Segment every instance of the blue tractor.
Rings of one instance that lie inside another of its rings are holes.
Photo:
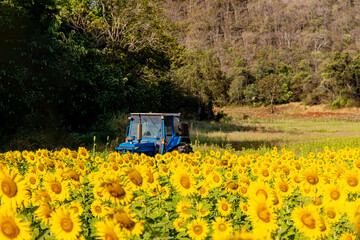
[[[127,152],[140,154],[143,153],[150,156],[155,156],[155,154],[162,154],[176,150],[180,153],[189,153],[193,151],[190,145],[189,128],[187,123],[180,119],[180,113],[131,113],[130,119],[130,124],[127,128],[126,133],[126,142],[122,143],[117,147],[115,149],[116,151],[124,154]]]

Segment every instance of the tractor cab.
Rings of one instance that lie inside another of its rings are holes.
[[[190,144],[189,131],[188,124],[184,121],[180,119],[180,113],[132,113],[129,118],[130,122],[126,132],[126,142],[119,145],[115,150],[124,154],[128,152],[141,154],[142,153],[153,157],[156,153],[163,154],[170,151],[177,150],[177,151],[187,153],[192,151]]]

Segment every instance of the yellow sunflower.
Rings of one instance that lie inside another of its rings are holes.
[[[87,148],[81,147],[79,147],[78,150],[78,154],[79,158],[83,159],[87,159],[91,156],[90,155],[86,149]]]
[[[274,232],[278,227],[278,226],[276,222],[277,216],[272,209],[269,204],[265,199],[266,198],[254,198],[249,200],[249,207],[248,214],[253,226],[255,232],[259,231],[257,232],[261,233],[263,238],[269,238],[272,232]]]
[[[266,181],[267,182],[271,180],[273,176],[272,175],[272,171],[270,170],[268,166],[265,165],[261,166],[258,170],[257,177],[258,175],[258,180],[262,181]]]
[[[121,231],[119,225],[118,225],[112,220],[107,220],[105,221],[99,221],[95,223],[95,227],[97,232],[97,235],[100,237],[97,239],[106,240],[117,240],[126,239],[126,238],[125,234]]]
[[[326,204],[336,203],[338,206],[342,206],[346,202],[348,193],[342,187],[342,185],[338,184],[331,183],[329,184],[325,184],[321,190],[321,194],[323,197],[323,202]]]
[[[224,218],[219,217],[215,217],[215,219],[213,223],[212,222],[212,227],[214,231],[212,237],[212,239],[216,240],[220,240],[223,239],[232,234],[233,230],[233,227],[231,223],[226,221]]]
[[[63,207],[61,207],[57,209],[51,214],[50,223],[50,229],[57,239],[71,240],[75,240],[78,239],[79,234],[81,230],[81,224],[80,220],[77,216],[73,215],[71,211],[68,210]]]
[[[166,166],[168,165],[163,164],[159,164],[158,167],[160,176],[169,176],[170,174],[170,169]]]
[[[131,185],[133,189],[140,190],[142,191],[147,189],[147,185],[149,181],[149,175],[147,175],[146,173],[147,171],[147,167],[144,165],[132,165],[134,166],[130,167],[125,171],[127,176],[130,181]],[[152,179],[152,182],[154,182],[154,179]],[[152,175],[150,175],[150,176],[154,176]]]
[[[275,210],[278,210],[284,207],[284,203],[283,199],[284,200],[282,196],[277,192],[279,191],[273,190],[270,193],[269,202],[270,206]]]
[[[202,174],[202,172],[199,166],[193,166],[192,168],[191,166],[191,171],[193,175],[197,178],[199,178]]]
[[[121,229],[125,231],[126,236],[129,238],[135,236],[139,236],[143,233],[144,229],[144,226],[143,221],[139,221],[135,219],[135,214],[131,214],[130,210],[129,208],[119,209],[114,209],[114,208],[109,210],[108,214],[116,223],[120,225]]]
[[[256,182],[251,182],[249,189],[248,197],[249,196],[251,196],[253,198],[263,198],[266,200],[269,198],[271,190],[269,184],[263,181],[258,181]]]
[[[19,218],[15,215],[18,215],[10,209],[3,206],[1,207],[0,208],[0,239],[5,240],[23,240],[32,239],[33,237],[31,233],[30,222],[25,222],[20,218]]]
[[[156,188],[159,184],[158,178],[159,180],[159,175],[158,171],[154,168],[146,167],[145,170],[145,175],[148,177],[146,178],[145,179],[147,187],[147,189],[152,189]]]
[[[178,202],[176,208],[176,212],[179,213],[180,217],[180,218],[187,219],[191,217],[191,215],[189,213],[189,208],[193,207],[192,206],[191,202],[187,200],[183,200]]]
[[[194,194],[196,190],[195,186],[196,183],[194,179],[190,173],[183,169],[178,169],[173,175],[171,178],[171,181],[173,185],[180,194],[182,196],[188,196]]]
[[[334,203],[329,203],[324,205],[323,211],[330,223],[334,223],[338,222],[340,218],[341,218],[345,211],[343,208],[344,205],[338,205],[337,203],[333,202]]]
[[[159,191],[162,199],[165,200],[169,198],[170,194],[170,188],[168,186],[164,186],[162,187],[161,187]]]
[[[69,210],[73,212],[75,216],[80,216],[83,212],[84,210],[80,202],[76,201],[72,201],[69,206]]]
[[[32,189],[36,189],[39,185],[40,184],[40,180],[38,176],[36,174],[29,172],[31,173],[27,173],[25,177],[25,181],[28,187]]]
[[[222,177],[220,173],[216,171],[212,171],[209,175],[209,176],[206,177],[207,183],[208,183],[210,188],[216,188],[220,187],[223,181]]]
[[[249,208],[248,204],[244,202],[240,202],[239,205],[239,207],[241,211],[244,215],[248,215]]]
[[[0,172],[0,186],[1,205],[11,207],[14,209],[21,206],[21,205],[24,201],[28,199],[25,182],[22,176],[18,173],[7,168],[3,168]]]
[[[101,192],[102,195],[104,196],[101,198],[109,201],[113,203],[124,204],[130,202],[133,197],[133,191],[129,185],[120,178],[115,175],[112,175],[107,177],[102,181],[97,183],[97,185],[96,189]]]
[[[302,170],[301,173],[303,188],[306,189],[310,188],[313,191],[324,183],[323,180],[321,173],[321,171],[316,165],[312,165]]]
[[[202,240],[206,238],[209,231],[209,229],[208,225],[204,219],[200,218],[199,218],[190,222],[187,226],[188,231],[187,232],[193,240]]]
[[[327,239],[327,238],[332,231],[331,228],[330,224],[327,218],[323,216],[320,216],[319,221],[319,228],[321,233],[321,237],[325,239]]]
[[[186,231],[185,224],[186,219],[185,221],[185,219],[178,217],[180,218],[177,218],[175,219],[173,224],[175,228],[178,232],[182,232]]]
[[[54,201],[50,195],[47,189],[43,188],[41,188],[39,189],[34,191],[31,201],[34,206],[37,206],[43,203],[52,203]]]
[[[238,183],[234,180],[231,180],[225,183],[226,188],[225,186],[226,191],[232,194],[236,194],[239,193],[240,189],[240,184]]]
[[[47,174],[45,178],[44,185],[50,195],[52,199],[62,202],[70,198],[70,190],[69,186],[68,181],[64,181],[59,175],[55,174],[49,174],[51,173]]]
[[[356,199],[356,201],[352,202],[348,202],[346,206],[346,212],[349,220],[352,224],[357,225],[359,223],[360,217],[360,199]]]
[[[341,186],[345,188],[348,193],[358,193],[360,190],[360,176],[358,172],[358,170],[354,169],[350,169],[352,170],[348,170],[342,175],[341,180]]]
[[[308,206],[301,207],[299,206],[295,207],[291,215],[292,220],[294,221],[294,225],[298,231],[302,233],[307,237],[311,239],[315,239],[321,236],[323,234],[322,233],[320,229],[321,222],[320,224],[320,219],[317,208],[315,206],[311,205],[306,205]]]
[[[204,217],[210,214],[210,210],[207,208],[205,208],[203,203],[199,203],[198,208],[200,217]]]
[[[209,189],[208,185],[204,182],[200,182],[197,186],[197,194],[199,194],[201,198],[205,198],[207,197],[209,193]]]
[[[291,196],[295,189],[294,185],[290,181],[283,177],[277,177],[275,180],[274,185],[277,192],[278,193],[283,197],[285,198]]]
[[[342,233],[339,238],[339,240],[355,240],[357,239],[357,235],[356,237],[355,235],[351,233],[345,233],[347,232],[343,233]]]
[[[99,200],[95,200],[91,205],[91,211],[93,215],[94,216],[100,218],[104,217],[105,216],[107,212],[105,206],[103,206],[101,201]]]
[[[218,210],[222,216],[226,216],[230,215],[230,214],[232,211],[231,204],[224,198],[222,198],[218,200],[216,205]]]
[[[50,206],[49,203],[46,202],[42,203],[41,203],[37,209],[36,208],[35,215],[38,220],[41,220],[41,224],[42,223],[46,225],[49,224],[49,221],[54,210],[53,207]]]

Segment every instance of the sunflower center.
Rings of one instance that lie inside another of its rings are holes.
[[[188,177],[184,176],[180,178],[180,183],[184,188],[189,189],[190,187],[190,181]]]
[[[228,209],[228,205],[224,203],[221,205],[222,210],[227,211]]]
[[[131,229],[135,226],[135,222],[130,219],[126,213],[126,212],[123,211],[121,212],[117,214],[116,214],[115,218],[116,220],[120,225],[122,227],[130,230]]]
[[[199,190],[200,194],[205,194],[206,193],[206,189],[203,187],[202,186]]]
[[[61,193],[62,189],[61,184],[57,182],[53,182],[51,185],[51,189],[54,193],[58,194]]]
[[[334,190],[335,191],[331,191],[330,195],[333,200],[338,200],[340,197],[340,193],[338,191]]]
[[[195,168],[194,171],[195,174],[199,174],[200,173],[199,169]]]
[[[307,227],[311,229],[315,229],[316,225],[315,227],[315,220],[310,213],[305,213],[307,214],[304,214],[301,218],[302,223]]]
[[[36,179],[34,177],[30,177],[29,181],[32,185],[36,184]]]
[[[188,214],[188,207],[184,206],[183,208],[182,206],[182,212],[186,214]]]
[[[358,179],[355,177],[349,177],[347,180],[348,185],[352,187],[356,187],[358,184]]]
[[[81,180],[80,179],[79,174],[78,174],[73,170],[72,169],[69,173],[71,179],[77,181]]]
[[[200,225],[196,225],[193,229],[196,235],[200,235],[203,231],[203,227]]]
[[[262,207],[261,207],[257,210],[257,214],[259,218],[263,221],[268,223],[269,221],[270,223],[270,213],[266,207],[264,206]]]
[[[42,209],[43,213],[43,216],[46,218],[50,218],[51,216],[52,210],[49,205],[44,205]]]
[[[76,206],[71,206],[70,209],[74,211],[76,213],[80,212],[79,211],[79,208]]]
[[[275,205],[279,204],[279,199],[277,195],[275,193],[272,200],[273,205]]]
[[[99,206],[97,206],[94,208],[97,213],[101,213],[102,212],[102,208]]]
[[[238,189],[238,184],[233,182],[231,183],[230,183],[229,187],[231,188],[229,189],[236,190]]]
[[[213,178],[214,182],[216,182],[216,183],[220,182],[220,179],[218,175],[215,175]]]
[[[142,185],[143,179],[141,175],[137,170],[133,170],[132,172],[128,174],[129,179],[135,184],[135,185],[140,186]]]
[[[321,232],[322,232],[326,231],[327,227],[324,221],[321,219],[320,222],[319,226],[320,225],[319,227]]]
[[[104,237],[105,240],[114,240],[119,239],[117,237],[112,234],[108,233],[106,233]]]
[[[297,177],[293,177],[295,178],[293,179],[295,183],[300,183],[301,182],[300,178],[296,176]]]
[[[289,189],[287,185],[288,184],[281,183],[279,188],[281,188],[279,189],[283,192],[287,192]]]
[[[66,217],[62,219],[61,218],[60,224],[62,229],[66,232],[71,232],[73,228],[73,223],[71,219],[67,217]]]
[[[267,192],[263,189],[259,189],[256,193],[256,196],[263,195],[265,198],[266,200],[268,197],[268,196]]]
[[[334,211],[330,210],[329,209],[326,213],[327,215],[330,219],[334,219],[336,217],[336,213]]]
[[[84,164],[82,163],[78,163],[78,167],[82,170],[86,169],[85,168]]]
[[[1,223],[1,230],[4,235],[10,239],[14,239],[15,238],[19,235],[20,231],[20,230],[16,224],[13,220],[6,220]]]
[[[262,174],[264,177],[268,177],[269,175],[269,171],[267,169],[263,169],[265,170],[262,170]]]
[[[225,224],[224,223],[220,223],[222,224],[219,224],[218,229],[222,232],[226,231],[226,229],[227,229]]]
[[[307,176],[307,178],[306,179],[309,184],[313,185],[317,184],[319,180],[317,176]]]
[[[148,176],[148,180],[147,180],[149,183],[153,183],[154,181],[153,173],[151,172],[147,172],[146,175]]]
[[[44,191],[45,192],[41,192],[39,195],[38,199],[42,201],[51,202],[51,198],[49,194],[48,193]]]
[[[44,166],[40,163],[38,166],[38,170],[40,170],[42,172],[44,170]]]
[[[108,186],[108,191],[111,196],[117,198],[123,198],[125,197],[125,193],[124,189],[120,185],[116,183],[113,183]]]
[[[240,188],[240,190],[242,194],[246,194],[247,192],[247,188],[243,186]]]
[[[17,187],[16,183],[9,178],[7,178],[2,181],[1,186],[3,192],[7,197],[11,198],[15,196],[16,196],[18,190]]]

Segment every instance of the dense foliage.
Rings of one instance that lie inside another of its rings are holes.
[[[265,0],[261,1],[173,0],[131,0],[127,1],[113,0],[56,0],[46,1],[0,0],[0,142],[3,149],[16,148],[32,148],[52,146],[75,146],[79,143],[87,143],[94,133],[105,138],[109,135],[113,138],[123,133],[121,115],[136,111],[182,112],[188,116],[203,119],[213,117],[212,105],[237,104],[245,105],[278,104],[293,101],[302,101],[308,104],[331,103],[333,107],[358,106],[360,86],[359,79],[359,20],[357,15],[360,5],[353,1],[281,1]]]

